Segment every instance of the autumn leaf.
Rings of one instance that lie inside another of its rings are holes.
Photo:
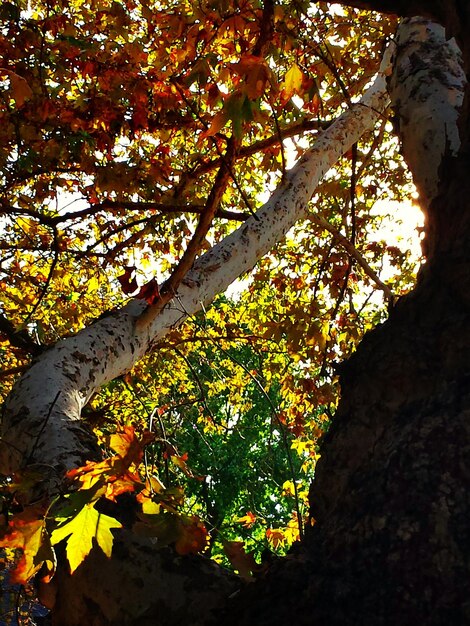
[[[135,266],[127,266],[124,268],[125,272],[117,277],[123,291],[126,295],[134,293],[138,289],[138,285],[135,277],[135,273],[136,269]]]
[[[224,108],[216,114],[213,118],[211,123],[209,127],[199,135],[199,140],[214,136],[225,126],[229,119],[228,109]]]
[[[119,431],[109,437],[109,446],[116,452],[119,457],[124,460],[126,465],[137,464],[142,460],[144,448],[149,443],[154,440],[154,435],[147,431],[143,434],[142,440],[139,440],[136,435],[135,430],[132,426],[125,426]]]
[[[267,529],[266,533],[266,537],[271,545],[276,549],[284,544],[286,540],[285,533],[280,529]]]
[[[10,82],[10,90],[13,98],[15,102],[17,108],[21,108],[24,104],[26,100],[30,99],[32,95],[32,91],[26,79],[20,76],[14,72],[10,70],[4,68],[0,68],[0,74],[2,73],[8,75]]]
[[[85,505],[77,515],[71,520],[54,530],[51,536],[51,541],[52,545],[56,545],[68,537],[66,545],[66,552],[70,567],[71,573],[73,573],[86,557],[92,549],[94,539],[105,554],[109,557],[111,556],[113,541],[113,536],[110,529],[123,527],[116,519],[100,513],[95,509],[92,503]]]
[[[159,285],[156,279],[152,279],[144,285],[143,285],[136,297],[140,299],[145,299],[150,307],[156,304],[160,298]]]
[[[46,530],[44,513],[36,507],[32,507],[19,514],[12,517],[8,526],[8,531],[0,541],[0,546],[9,550],[21,550],[18,561],[10,572],[10,583],[15,584],[25,584],[45,565],[48,573],[44,576],[50,575],[54,572],[56,559]]]
[[[281,99],[284,104],[289,101],[292,96],[299,93],[301,88],[304,77],[302,72],[295,62],[287,72],[285,76],[284,80],[281,86]]]
[[[251,528],[255,523],[257,519],[257,517],[250,511],[248,511],[245,516],[243,516],[235,520],[238,523],[244,524],[242,525],[247,528]]]
[[[195,554],[202,551],[207,544],[208,533],[203,523],[196,516],[183,516],[178,519],[178,537],[175,543],[175,548],[178,553],[182,555],[189,554]]]
[[[233,568],[237,571],[241,578],[248,580],[253,580],[253,572],[257,571],[259,567],[254,558],[253,554],[245,552],[244,542],[240,541],[225,541],[223,544],[223,549]]]
[[[245,82],[243,89],[246,94],[251,100],[255,100],[263,95],[265,91],[271,75],[271,71],[265,59],[258,56],[244,55],[238,63],[233,63],[231,67],[238,74],[244,78]]]
[[[133,426],[125,426],[119,431],[108,437],[109,446],[118,453],[111,457],[98,462],[92,461],[81,467],[67,471],[67,477],[72,480],[76,479],[80,482],[82,490],[89,490],[92,495],[92,499],[95,500],[102,496],[114,501],[119,494],[134,491],[142,486],[141,478],[135,470],[143,458],[144,449],[147,444],[154,440],[154,435],[147,431],[143,433],[141,441],[138,439]]]

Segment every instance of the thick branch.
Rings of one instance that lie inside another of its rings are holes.
[[[364,132],[374,126],[388,102],[384,72],[389,60],[389,53],[380,73],[359,104],[350,107],[320,136],[312,149],[306,152],[266,204],[237,230],[197,260],[178,290],[178,294],[162,312],[157,305],[149,308],[144,300],[134,300],[116,313],[96,322],[76,335],[61,342],[41,356],[16,385],[7,404],[3,426],[3,439],[0,454],[0,468],[8,474],[29,459],[59,469],[82,463],[90,454],[90,438],[80,422],[81,410],[96,389],[125,372],[170,330],[208,303],[243,273],[252,269],[258,260],[272,248],[298,220],[306,216],[308,203],[322,177]]]

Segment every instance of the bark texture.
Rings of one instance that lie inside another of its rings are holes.
[[[454,39],[447,40],[444,28],[439,24],[418,17],[402,21],[396,37],[397,50],[392,75],[389,84],[389,89],[396,122],[396,131],[401,140],[404,157],[413,175],[414,182],[419,192],[419,199],[422,210],[427,214],[430,203],[438,194],[439,170],[444,153],[455,157],[460,147],[460,138],[457,123],[460,108],[463,102],[466,79],[462,64],[462,55]]]
[[[270,576],[230,611],[238,616],[228,624],[282,625],[292,621],[298,624],[386,626],[423,624],[436,626],[469,624],[470,620],[470,526],[468,522],[470,466],[470,367],[467,354],[470,343],[470,257],[466,249],[452,258],[442,259],[426,269],[415,292],[398,304],[388,323],[372,332],[342,371],[342,401],[322,450],[322,457],[312,491],[311,506],[316,523],[299,552],[270,572]],[[464,192],[470,194],[468,183]]]
[[[470,624],[470,491],[470,360],[470,161],[467,138],[469,121],[464,106],[459,123],[463,141],[457,157],[449,153],[449,142],[442,163],[436,162],[440,181],[428,194],[438,193],[429,206],[427,223],[430,239],[429,258],[420,275],[415,291],[397,304],[388,321],[369,334],[341,372],[342,399],[330,431],[323,442],[321,458],[311,492],[311,510],[316,522],[303,545],[284,563],[280,563],[231,610],[229,624],[281,625],[290,622],[331,626],[462,625]],[[423,148],[412,143],[428,136],[411,110],[406,123],[414,155]],[[427,173],[418,160],[418,183],[426,183]],[[443,59],[448,52],[443,48],[437,52]],[[397,90],[408,87],[396,83]]]
[[[60,568],[53,582],[57,594],[53,614],[53,624],[59,626],[180,626],[185,623],[191,626],[203,626],[214,620],[230,595],[239,591],[241,584],[238,577],[220,568],[214,561],[196,556],[178,556],[169,548],[160,548],[150,539],[136,536],[127,530],[119,535],[113,548],[113,559],[108,559],[101,550],[95,549],[72,576],[68,574],[66,565]],[[51,594],[50,590],[45,588],[44,592]]]

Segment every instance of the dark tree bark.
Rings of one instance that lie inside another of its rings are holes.
[[[429,205],[426,223],[428,260],[422,269],[415,290],[396,305],[387,322],[366,336],[355,355],[341,369],[342,399],[330,431],[323,442],[321,458],[311,492],[311,512],[316,521],[303,545],[289,558],[272,569],[267,579],[247,590],[230,612],[233,617],[226,623],[280,626],[287,623],[336,626],[355,625],[462,625],[470,623],[470,358],[470,165],[468,84],[459,122],[462,144],[457,156],[446,155],[439,169],[439,195]],[[468,33],[468,3],[441,3],[441,9],[460,10],[459,34]],[[408,4],[390,2],[347,3],[386,10]],[[469,42],[462,37],[464,59],[468,59]]]

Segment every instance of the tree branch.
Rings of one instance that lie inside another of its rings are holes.
[[[194,262],[192,269],[186,274],[171,302],[162,311],[157,300],[156,306],[149,306],[143,299],[134,299],[118,311],[102,319],[43,353],[15,386],[6,405],[2,426],[3,434],[0,449],[0,470],[7,475],[22,465],[34,446],[35,459],[56,470],[57,479],[50,482],[50,490],[55,491],[63,469],[83,464],[91,456],[90,434],[80,420],[81,411],[97,388],[129,370],[156,342],[223,291],[241,274],[252,269],[258,260],[280,240],[297,221],[306,217],[310,199],[323,176],[363,133],[374,126],[388,103],[385,73],[391,60],[388,51],[379,75],[358,104],[347,109],[317,140],[313,147],[302,156],[295,167],[287,172],[285,178],[268,202],[235,231]],[[207,213],[199,231],[201,236],[217,208],[221,192],[229,176],[225,168],[218,175],[219,180],[207,202]]]
[[[349,256],[355,259],[358,264],[377,286],[377,287],[383,291],[389,303],[393,303],[395,298],[393,293],[390,288],[382,281],[377,274],[371,267],[349,239],[341,233],[324,218],[320,216],[314,215],[311,218],[313,222],[319,225],[329,232],[333,237],[334,240],[342,246]]]
[[[0,314],[0,333],[3,333],[8,339],[11,345],[25,351],[33,356],[38,355],[41,351],[41,347],[37,344],[34,341],[26,330],[17,330],[11,321],[6,318],[3,314]]]

